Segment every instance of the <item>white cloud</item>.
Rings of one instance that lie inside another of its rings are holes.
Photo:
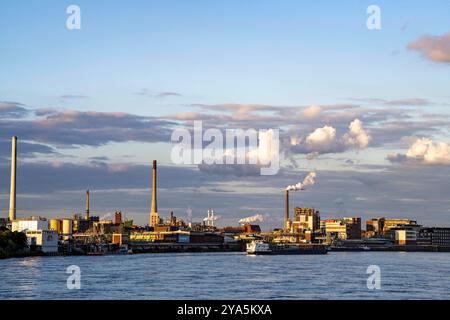
[[[349,132],[345,134],[343,138],[346,145],[351,146],[358,147],[356,148],[362,149],[366,148],[369,144],[371,140],[371,137],[365,129],[364,130],[363,123],[358,119],[356,119],[350,123],[349,128]]]
[[[306,138],[306,145],[310,148],[316,151],[327,150],[335,143],[336,139],[336,129],[330,126],[325,126],[321,128],[318,128],[313,132]]]
[[[317,117],[322,111],[322,109],[320,106],[316,105],[311,105],[311,106],[303,110],[302,115],[308,118],[313,118]]]
[[[423,56],[435,62],[446,63],[450,63],[450,32],[441,36],[424,36],[413,42],[408,45],[408,49],[419,51]]]
[[[351,149],[364,149],[368,147],[372,139],[369,133],[364,128],[362,121],[355,119],[350,123],[348,131],[340,137],[337,133],[337,131],[334,127],[327,125],[316,129],[303,140],[296,136],[290,137],[290,145],[294,152],[307,154],[307,159],[310,160],[315,158],[321,154],[330,153],[335,153],[344,152]]]
[[[405,154],[394,154],[388,155],[388,159],[393,162],[416,163],[430,165],[450,165],[450,144],[443,142],[434,142],[430,139],[426,138],[419,138],[413,143]]]
[[[290,139],[290,144],[291,146],[295,146],[300,144],[302,140],[300,137],[296,136],[291,136]]]

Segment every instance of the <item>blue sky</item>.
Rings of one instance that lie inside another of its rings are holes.
[[[351,94],[363,97],[382,96],[388,98],[399,98],[412,94],[442,98],[447,92],[446,73],[438,71],[439,67],[421,60],[418,56],[407,52],[406,44],[424,34],[442,34],[448,31],[449,12],[447,1],[433,1],[431,5],[422,1],[377,1],[382,11],[382,31],[369,31],[365,25],[367,15],[365,11],[371,1],[277,1],[133,1],[126,6],[120,1],[78,1],[82,14],[82,31],[69,31],[65,27],[67,1],[32,1],[22,2],[8,1],[1,4],[0,38],[2,45],[0,91],[5,100],[18,99],[32,105],[60,106],[57,96],[68,94],[88,95],[92,100],[79,103],[78,108],[121,111],[126,103],[128,110],[140,114],[164,114],[168,107],[179,112],[183,103],[191,101],[213,103],[232,102],[295,105],[302,101],[306,103],[330,103],[347,99]],[[187,96],[183,99],[173,99],[161,106],[161,102],[131,95],[142,88],[150,88],[156,91],[175,91]],[[430,74],[436,81],[427,81]]]
[[[27,143],[21,160],[32,175],[36,163],[66,169],[67,179],[78,170],[112,166],[112,172],[135,172],[155,158],[170,167],[170,147],[166,133],[171,124],[190,125],[185,112],[195,112],[197,117],[208,117],[212,126],[259,127],[263,125],[284,128],[286,136],[306,137],[317,128],[332,126],[342,138],[350,122],[359,117],[372,137],[371,144],[362,150],[343,148],[339,141],[321,150],[321,156],[306,162],[305,153],[316,151],[301,145],[292,150],[287,147],[283,173],[271,180],[254,180],[255,185],[277,188],[292,182],[283,179],[298,179],[310,170],[324,171],[324,180],[336,181],[335,173],[342,171],[340,185],[336,183],[334,191],[317,188],[322,196],[308,203],[334,215],[337,202],[341,211],[343,194],[353,194],[345,199],[347,215],[390,215],[389,198],[380,190],[373,197],[381,200],[360,204],[364,194],[371,194],[377,188],[371,179],[362,191],[343,185],[353,173],[396,172],[406,189],[418,192],[420,178],[409,175],[408,151],[415,139],[426,137],[437,143],[448,143],[450,139],[448,129],[450,97],[449,84],[450,66],[446,60],[438,61],[427,56],[436,45],[445,52],[450,46],[444,36],[450,32],[450,3],[445,1],[150,1],[1,1],[0,6],[0,79],[0,110],[16,110],[18,119],[11,118],[9,111],[1,113],[1,158],[8,155],[7,139],[14,134]],[[196,204],[199,213],[207,209],[213,196],[224,205],[216,210],[229,211],[230,223],[237,217],[257,212],[270,213],[280,209],[269,203],[260,207],[248,203],[248,199],[265,193],[252,185],[242,186],[240,179],[219,174],[212,176],[198,170],[198,186],[180,192],[194,198],[201,194],[205,196],[205,204]],[[112,194],[124,189],[140,203],[145,204],[145,193],[122,185],[118,177],[108,185],[91,182],[91,188],[107,194],[98,210],[104,212],[122,206]],[[49,192],[68,192],[58,198],[65,214],[79,209],[68,193],[77,193],[86,186],[67,183],[55,191],[49,178]],[[35,209],[32,180],[21,203],[26,214],[36,209],[53,215],[62,214],[48,198]],[[448,171],[446,153],[435,162],[422,159],[424,164],[413,170],[431,179]],[[403,202],[392,215],[420,214],[420,209],[405,195],[391,195],[390,203]],[[371,31],[366,28],[366,9],[371,3],[381,7],[382,30]],[[272,109],[250,111],[255,121],[243,121],[235,111],[250,105],[273,106],[287,112],[279,119]],[[71,3],[81,7],[81,30],[68,30],[66,9]],[[430,223],[444,223],[450,211],[447,202],[435,202],[434,214],[423,217]],[[311,105],[322,106],[321,116],[307,121],[287,116],[288,112],[302,112]],[[194,204],[168,197],[166,204],[160,202],[162,210],[167,214],[172,203],[182,216],[186,208]],[[147,207],[130,205],[127,210],[140,222],[145,222]],[[433,37],[433,43],[422,51],[407,48],[427,35]],[[423,201],[423,208],[429,207],[430,194],[414,194]],[[8,198],[6,181],[0,188],[0,201]],[[142,123],[152,120],[153,131],[142,129]],[[300,160],[300,166],[288,165],[288,159]],[[230,191],[247,195],[230,199]],[[273,117],[261,120],[255,116],[270,113]],[[116,113],[127,114],[121,122],[117,122]],[[444,178],[435,186],[449,187]],[[46,115],[38,115],[38,110],[54,110]],[[214,116],[230,116],[226,123]],[[7,176],[8,165],[6,161],[1,166]],[[143,189],[146,183],[133,180]],[[213,185],[205,192],[205,182]]]

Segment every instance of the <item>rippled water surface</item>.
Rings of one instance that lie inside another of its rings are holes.
[[[87,256],[19,258],[0,260],[1,280],[0,299],[380,299],[450,299],[450,253],[359,252],[355,253],[331,252],[327,255],[263,256],[248,256],[243,253],[198,253],[150,254],[115,256]],[[381,290],[368,290],[366,269],[370,265],[378,265],[381,269]],[[78,265],[81,270],[81,290],[67,290],[67,268],[71,265]]]

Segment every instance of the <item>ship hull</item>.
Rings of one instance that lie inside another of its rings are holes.
[[[328,252],[327,246],[323,245],[307,244],[271,244],[268,248],[264,248],[264,250],[257,250],[260,248],[251,248],[254,250],[247,250],[247,254],[252,255],[300,255],[323,254],[327,254]]]
[[[301,255],[322,254],[327,254],[328,251],[326,246],[318,245],[276,245],[271,248],[271,254],[274,255]]]

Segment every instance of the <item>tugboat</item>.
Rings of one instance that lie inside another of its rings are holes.
[[[262,254],[271,254],[272,252],[269,243],[265,242],[262,240],[255,240],[247,244],[246,249],[247,254],[259,255]]]

